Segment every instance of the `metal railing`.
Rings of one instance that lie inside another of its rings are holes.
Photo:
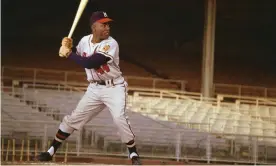
[[[84,72],[80,72],[60,70],[54,70],[34,68],[21,68],[10,66],[2,66],[2,80],[27,80],[31,81],[34,85],[40,81],[49,81],[53,80],[55,81],[62,82],[66,85],[76,85],[87,83],[86,79],[85,81],[86,76]],[[215,94],[229,94],[241,96],[255,96],[267,98],[276,98],[276,88],[272,88],[253,86],[241,85],[229,84],[215,83],[213,89]],[[157,78],[143,77],[129,76],[124,77],[132,86],[162,89],[179,90],[185,91],[188,82],[184,80],[161,79]]]
[[[276,88],[271,88],[255,86],[240,85],[230,84],[215,83],[214,86],[213,91],[214,89],[214,94],[230,94],[240,96],[250,96],[268,98],[276,98]]]
[[[196,138],[193,134],[200,133],[197,131],[191,132],[187,135],[185,129],[171,129],[146,127],[142,128],[139,127],[140,130],[147,131],[151,131],[153,136],[157,132],[162,133],[165,131],[169,130],[174,132],[170,139],[164,140],[165,144],[160,143],[160,144],[155,143],[153,139],[146,142],[146,137],[139,136],[139,132],[137,135],[137,147],[140,153],[141,157],[154,158],[174,159],[178,161],[183,160],[193,160],[204,161],[208,163],[213,162],[245,163],[264,164],[276,164],[275,152],[276,148],[275,145],[264,144],[261,140],[266,139],[276,139],[275,137],[251,136],[240,134],[221,134],[209,132],[202,135],[201,138],[196,141],[190,142]],[[66,155],[70,154],[74,156],[86,156],[98,154],[106,155],[127,156],[127,151],[117,135],[118,139],[110,139],[114,137],[114,135],[107,136],[108,134],[104,136],[93,131],[90,136],[83,137],[83,129],[77,133],[76,140],[66,141],[65,146],[61,147],[57,152],[57,155]],[[27,155],[27,161],[32,154],[33,153],[37,154],[48,149],[50,142],[54,137],[53,135],[49,135],[47,128],[52,125],[57,126],[59,122],[35,121],[35,123],[42,124],[39,131],[43,134],[36,134],[39,136],[34,136],[28,135],[24,140],[20,137],[6,135],[2,135],[1,152],[2,161],[10,161],[14,160],[14,156],[18,156]],[[105,128],[116,129],[111,125],[85,125],[84,128],[86,131],[96,129]],[[33,124],[34,122],[19,120],[11,120],[1,122],[5,124],[11,123],[14,124]],[[13,143],[13,139],[17,141],[17,146]]]
[[[41,69],[37,68],[21,68],[9,66],[2,66],[2,80],[17,80],[19,81],[24,80],[28,80],[34,85],[42,81],[52,81],[61,82],[65,85],[78,85],[86,83],[87,84],[86,76],[85,72],[80,72],[60,70]],[[129,76],[125,76],[125,78],[128,82],[134,86],[153,88],[173,89],[178,90],[184,91],[186,89],[187,81],[183,80],[162,79],[158,78],[145,77]]]

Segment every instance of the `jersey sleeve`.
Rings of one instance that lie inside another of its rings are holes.
[[[112,63],[115,57],[118,53],[119,49],[118,43],[114,40],[109,40],[111,41],[108,41],[100,45],[98,50],[97,52],[102,54],[105,55],[105,56],[110,58],[110,60],[106,63]]]

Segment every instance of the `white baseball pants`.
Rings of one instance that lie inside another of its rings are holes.
[[[75,130],[79,130],[80,129],[95,116],[100,112],[106,107],[108,108],[113,118],[114,123],[117,127],[123,143],[127,143],[134,139],[134,135],[128,122],[125,111],[126,107],[127,95],[127,84],[125,81],[124,83],[116,85],[112,87],[108,87],[104,85],[99,85],[95,83],[91,83],[88,87],[87,90],[82,98],[79,102],[75,110],[69,115],[65,116],[61,124],[60,125],[60,129],[65,132],[71,133]]]

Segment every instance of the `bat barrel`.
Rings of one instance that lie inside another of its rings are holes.
[[[78,10],[76,14],[75,18],[69,33],[68,38],[71,38],[78,22],[84,10],[84,9],[86,6],[88,2],[88,0],[81,0],[80,4],[78,8]]]

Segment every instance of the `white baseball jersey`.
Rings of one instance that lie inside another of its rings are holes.
[[[109,38],[104,40],[99,43],[94,44],[91,42],[93,37],[93,34],[85,36],[80,40],[80,41],[76,48],[77,50],[77,54],[81,56],[87,57],[91,56],[95,53],[100,53],[112,59],[107,62],[107,65],[102,65],[98,70],[92,69],[85,69],[87,76],[87,80],[89,81],[93,81],[108,80],[115,79],[121,76],[122,74],[119,67],[119,46],[116,40],[109,36]]]

